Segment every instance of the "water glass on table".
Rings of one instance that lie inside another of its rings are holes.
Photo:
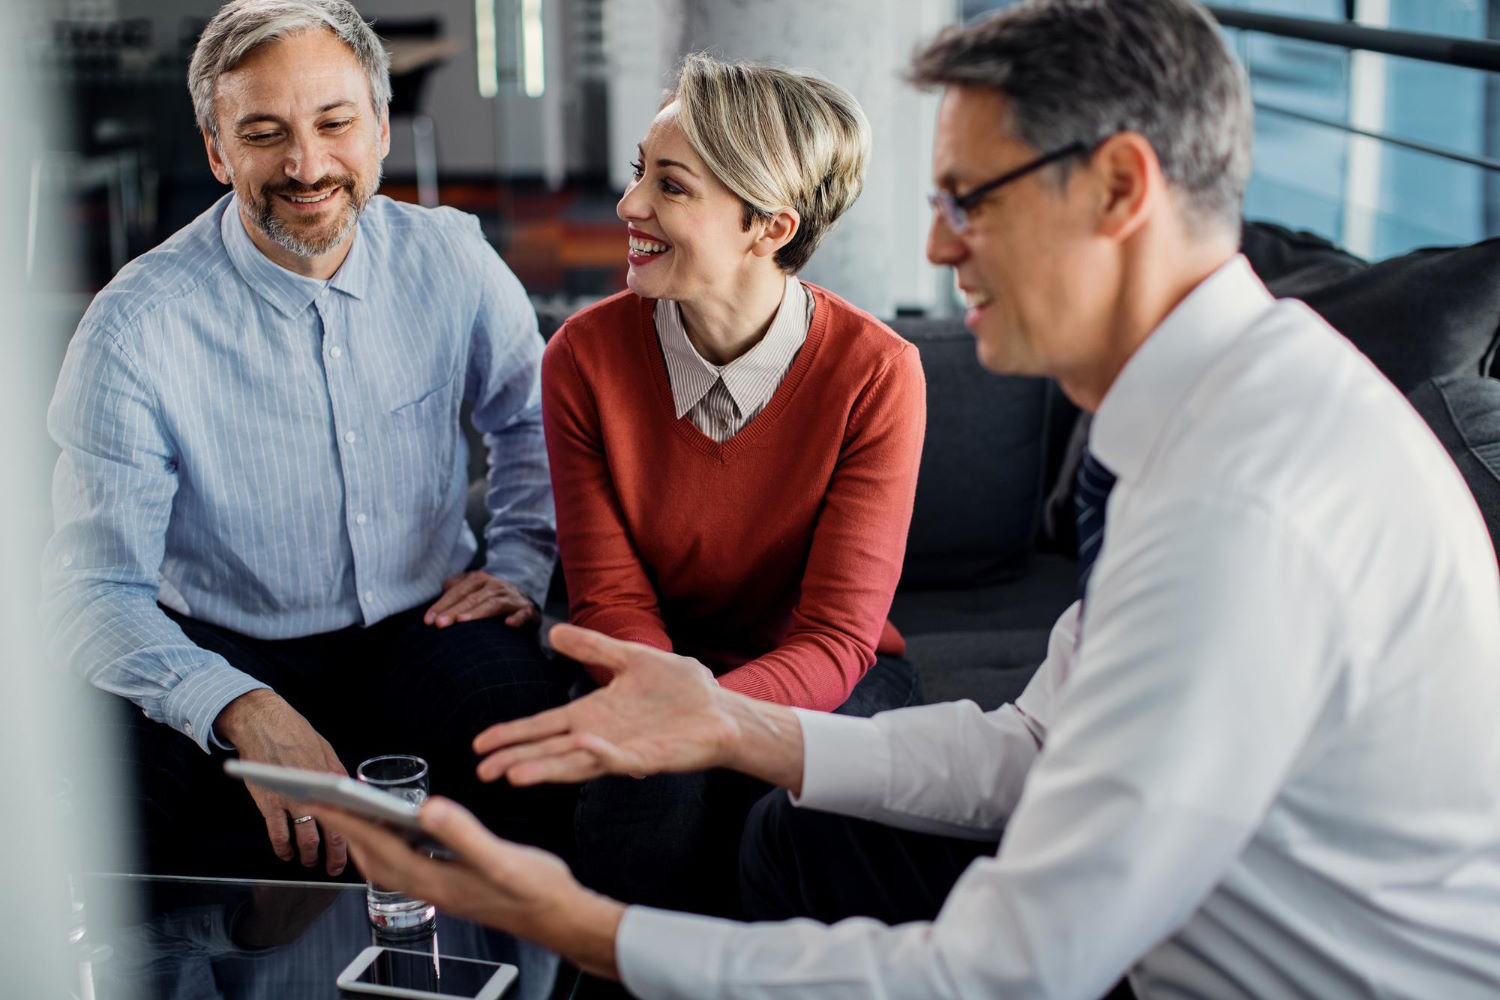
[[[367,911],[370,922],[380,934],[387,936],[419,936],[428,932],[435,922],[435,907],[425,901],[414,899],[402,893],[383,890],[372,881],[367,883]],[[356,777],[361,781],[420,805],[428,795],[428,764],[420,757],[399,754],[379,756],[364,761],[357,769]]]

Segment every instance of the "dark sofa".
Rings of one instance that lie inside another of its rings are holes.
[[[921,671],[927,701],[969,698],[988,708],[1013,700],[1044,658],[1049,628],[1076,595],[1071,482],[1087,437],[1088,421],[1050,381],[992,375],[978,367],[971,336],[958,320],[898,318],[891,325],[919,348],[928,384],[927,432],[905,565],[890,617],[907,639],[908,655]],[[1251,264],[1276,295],[1303,299],[1371,358],[1432,426],[1475,492],[1494,538],[1500,538],[1500,269],[1500,239],[1465,247],[1422,250],[1370,265],[1315,236],[1260,222],[1244,227],[1241,245]],[[547,610],[559,618],[567,613],[560,571]],[[538,315],[544,337],[554,332],[566,316],[543,309]],[[485,515],[478,482],[470,497],[470,520],[477,527]],[[482,469],[482,454],[470,444],[475,473]]]

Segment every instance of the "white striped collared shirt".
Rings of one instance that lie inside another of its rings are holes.
[[[693,347],[684,329],[677,301],[657,300],[654,310],[655,326],[667,368],[677,419],[686,415],[701,432],[720,444],[734,436],[766,406],[788,372],[810,329],[814,300],[795,276],[787,275],[783,300],[765,336],[745,354],[720,367],[707,361]]]

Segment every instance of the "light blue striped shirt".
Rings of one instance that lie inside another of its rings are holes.
[[[475,218],[449,209],[426,210],[377,196],[364,209],[347,259],[329,282],[305,278],[273,264],[250,242],[231,194],[174,236],[127,267],[94,299],[70,345],[49,413],[49,431],[62,450],[53,481],[55,532],[44,554],[44,600],[55,659],[209,748],[211,723],[230,700],[262,684],[191,642],[157,605],[261,639],[305,636],[373,622],[436,598],[444,579],[471,563],[477,542],[464,521],[468,456],[458,412],[466,398],[489,451],[486,569],[542,601],[555,557],[554,515],[540,416],[539,364],[543,346],[533,310],[519,282],[484,240]]]

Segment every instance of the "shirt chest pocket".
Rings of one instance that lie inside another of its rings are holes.
[[[384,419],[392,475],[390,481],[395,500],[409,513],[429,517],[441,513],[451,489],[459,428],[458,415],[457,376],[450,374],[446,380],[429,388],[413,393],[409,399],[391,408]]]

